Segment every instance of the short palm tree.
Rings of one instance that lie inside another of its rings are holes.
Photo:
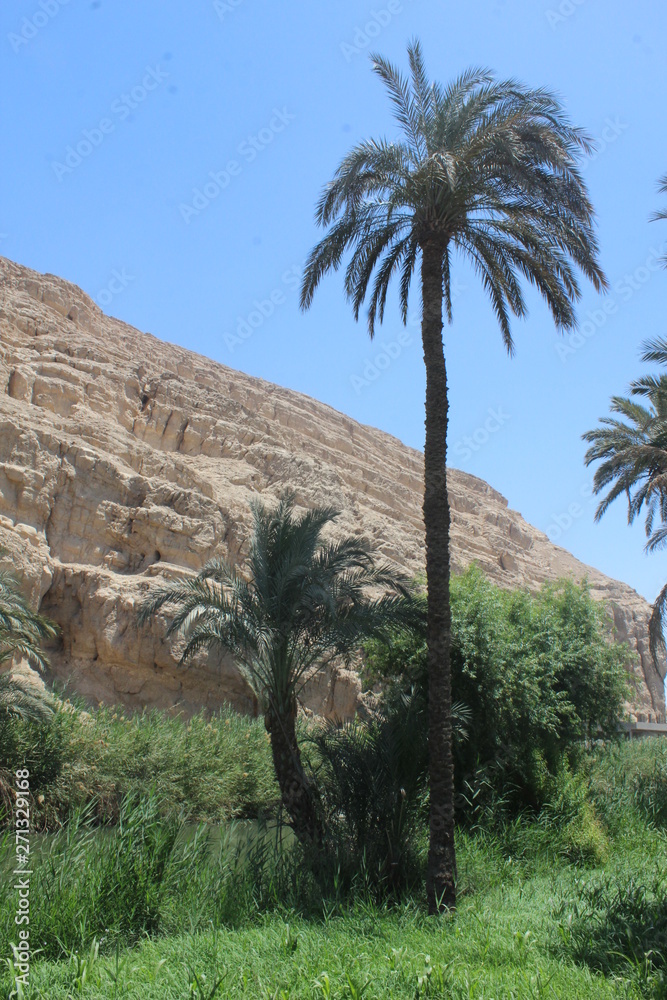
[[[42,648],[43,642],[58,635],[58,627],[47,618],[33,611],[30,607],[15,576],[7,571],[0,571],[0,667],[15,659],[24,659],[41,673],[47,668],[47,660]],[[39,717],[46,711],[44,701],[6,672],[0,674],[0,713]]]
[[[456,253],[464,256],[472,266],[490,300],[508,353],[514,351],[509,317],[527,314],[520,281],[525,277],[544,297],[559,329],[575,326],[574,302],[581,296],[575,269],[579,268],[598,290],[607,284],[597,261],[592,208],[577,164],[579,156],[590,148],[584,133],[570,125],[557,98],[545,90],[532,90],[512,80],[498,82],[489,71],[472,69],[445,87],[428,81],[419,44],[413,41],[408,48],[410,80],[380,56],[373,56],[373,68],[386,86],[401,136],[395,140],[365,140],[344,158],[318,204],[315,220],[328,231],[308,257],[301,293],[301,307],[310,307],[317,286],[328,271],[338,269],[348,249],[352,253],[345,274],[345,289],[356,319],[368,295],[368,326],[371,337],[384,314],[389,281],[395,274],[399,278],[401,316],[406,323],[411,282],[419,260],[422,310],[422,336],[426,374],[426,409],[424,514],[428,600],[430,805],[430,843],[427,886],[430,912],[455,904],[455,868],[450,668],[449,547],[450,519],[446,472],[448,393],[442,334],[443,310],[452,321],[451,266]]]
[[[201,650],[216,648],[231,653],[262,706],[284,808],[300,841],[315,846],[321,842],[322,828],[314,792],[303,768],[296,733],[298,695],[314,669],[336,657],[350,657],[366,638],[390,637],[395,629],[423,623],[421,602],[411,596],[404,582],[386,566],[376,562],[367,544],[354,536],[327,542],[321,534],[341,513],[332,507],[315,508],[298,515],[293,496],[286,493],[273,511],[258,502],[253,505],[254,526],[245,576],[221,558],[214,559],[195,577],[155,591],[139,610],[140,622],[150,619],[165,605],[175,610],[167,634],[185,634],[182,663]]]
[[[583,439],[591,444],[584,458],[586,465],[601,462],[595,473],[593,487],[596,494],[606,492],[596,510],[595,518],[598,522],[617,497],[624,496],[627,500],[629,524],[644,513],[647,553],[667,546],[667,339],[658,339],[644,343],[642,357],[643,362],[656,362],[663,366],[664,374],[644,376],[630,383],[630,397],[612,396],[610,407],[613,416],[602,418],[599,427],[584,434]],[[655,600],[649,626],[651,652],[655,658],[659,649],[665,650],[662,625],[667,607],[667,584]]]

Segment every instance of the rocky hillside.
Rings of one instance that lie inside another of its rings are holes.
[[[86,698],[129,706],[214,707],[226,699],[245,709],[252,702],[231,662],[201,662],[186,671],[177,667],[174,649],[163,640],[161,627],[137,630],[134,606],[154,581],[197,568],[218,549],[237,557],[249,530],[248,500],[257,492],[275,497],[285,486],[293,487],[302,506],[334,501],[344,507],[340,528],[368,536],[385,555],[413,574],[424,567],[421,515],[422,455],[379,430],[363,426],[315,400],[247,376],[106,317],[82,290],[52,275],[41,275],[0,257],[0,542],[4,555],[28,581],[34,602],[62,626],[62,641],[51,657],[54,674]],[[647,654],[648,604],[630,588],[583,565],[508,508],[506,500],[481,479],[452,470],[453,562],[458,569],[475,560],[489,577],[506,587],[535,587],[547,579],[588,576],[596,595],[612,603],[617,633],[638,651],[636,711],[642,717],[664,712],[663,682]],[[350,671],[328,672],[314,680],[308,696],[312,709],[328,714],[350,714],[356,702],[359,682]]]

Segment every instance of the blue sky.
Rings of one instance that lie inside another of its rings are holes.
[[[655,262],[667,248],[667,224],[648,223],[649,214],[665,203],[657,193],[657,179],[666,173],[664,80],[667,9],[650,0],[472,0],[398,0],[272,3],[267,0],[67,0],[12,0],[0,10],[0,109],[4,139],[0,152],[0,253],[38,270],[56,273],[80,285],[113,316],[246,372],[301,391],[421,448],[423,441],[423,378],[416,297],[407,331],[400,324],[394,297],[376,341],[369,343],[364,323],[354,324],[339,274],[326,280],[309,314],[298,312],[297,280],[303,260],[318,235],[312,219],[316,197],[348,148],[363,137],[394,133],[387,100],[367,58],[374,49],[405,65],[405,42],[421,37],[430,73],[444,82],[474,64],[557,90],[574,120],[598,140],[599,151],[584,167],[598,215],[603,264],[613,286],[605,300],[587,288],[579,311],[586,335],[562,341],[541,302],[531,295],[529,319],[514,325],[517,355],[508,360],[490,308],[467,268],[456,262],[454,324],[445,331],[451,390],[450,461],[502,490],[513,507],[577,556],[653,598],[667,574],[665,555],[644,556],[642,528],[628,529],[621,505],[596,526],[580,435],[606,413],[609,399],[639,373],[638,346],[645,337],[666,334],[667,275]]]

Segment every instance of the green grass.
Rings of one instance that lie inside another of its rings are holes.
[[[667,836],[644,824],[613,839],[604,868],[569,863],[557,834],[534,823],[518,822],[501,832],[481,831],[458,835],[460,903],[456,917],[428,918],[419,898],[380,906],[365,890],[362,878],[349,897],[336,899],[335,890],[322,894],[304,868],[293,845],[276,852],[273,835],[233,836],[200,851],[192,836],[171,841],[171,861],[159,871],[160,849],[171,827],[144,803],[132,804],[119,832],[91,831],[94,844],[63,833],[52,842],[53,866],[43,856],[44,881],[33,877],[33,946],[40,942],[51,959],[34,962],[29,997],[62,1000],[78,996],[93,998],[210,998],[215,981],[222,981],[217,996],[268,998],[474,997],[479,998],[666,997]],[[10,896],[3,894],[3,939],[11,939]],[[9,996],[10,980],[0,978],[0,997]]]
[[[625,740],[614,746],[610,746],[593,758],[591,770],[591,797],[596,809],[611,829],[616,830],[629,821],[635,824],[637,819],[667,829],[667,738],[648,738],[641,739]]]
[[[72,997],[211,1000],[215,997],[282,998],[515,998],[667,998],[667,744],[649,740],[598,749],[575,774],[564,765],[539,816],[484,810],[457,836],[459,907],[455,916],[429,919],[423,908],[423,885],[397,895],[362,868],[344,887],[333,856],[316,876],[290,836],[280,842],[276,825],[232,819],[271,813],[277,799],[267,737],[261,724],[229,713],[214,719],[174,720],[156,713],[130,719],[109,711],[60,713],[48,734],[18,724],[0,734],[0,751],[16,760],[28,755],[41,824],[59,832],[33,836],[30,943],[36,950],[26,1000],[68,1000]],[[10,942],[15,941],[12,840],[0,840],[0,1000],[11,996]],[[423,875],[427,831],[421,828],[412,847]]]
[[[408,905],[393,913],[358,904],[351,912],[319,921],[307,921],[290,914],[270,914],[248,927],[143,942],[134,949],[91,962],[84,989],[77,994],[77,970],[80,980],[81,960],[36,965],[33,978],[34,995],[59,1000],[76,994],[96,999],[122,997],[149,1000],[210,997],[213,985],[221,979],[220,996],[258,998],[373,998],[457,997],[482,998],[601,998],[640,996],[640,984],[625,976],[606,977],[553,950],[555,920],[549,914],[559,881],[542,875],[526,883],[492,889],[472,899],[464,899],[456,919],[426,917],[420,909]]]

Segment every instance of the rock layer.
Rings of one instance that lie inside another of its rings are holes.
[[[271,498],[290,486],[302,506],[334,502],[342,507],[339,530],[366,535],[384,556],[412,574],[423,571],[424,553],[421,507],[423,456],[384,432],[365,426],[315,400],[243,374],[108,317],[77,286],[0,258],[0,545],[30,587],[32,600],[62,626],[62,640],[51,656],[53,675],[86,698],[133,707],[154,706],[190,711],[228,701],[243,710],[253,707],[250,694],[231,661],[210,657],[186,670],[177,666],[178,648],[164,639],[163,622],[138,630],[134,610],[153,582],[198,569],[215,551],[240,559],[249,527],[249,500],[259,493]],[[635,712],[640,718],[664,713],[663,662],[657,671],[648,653],[648,605],[633,589],[585,566],[522,519],[499,493],[476,477],[451,469],[453,569],[460,569],[474,560],[491,579],[504,586],[536,588],[545,580],[588,577],[594,595],[611,603],[617,635],[637,650]],[[354,671],[328,670],[317,676],[308,689],[307,704],[322,714],[345,716],[354,712],[360,688]]]

